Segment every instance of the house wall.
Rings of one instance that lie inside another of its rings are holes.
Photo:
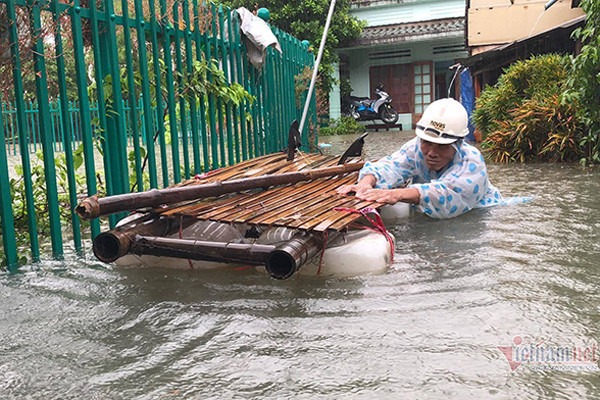
[[[560,0],[547,10],[543,9],[548,0],[471,0],[467,20],[468,24],[467,29],[468,46],[473,47],[472,54],[484,51],[486,47],[476,48],[478,46],[501,45],[532,36],[548,30],[580,16],[584,14],[581,8],[571,8],[571,0]]]
[[[367,22],[369,26],[376,26],[410,22],[425,21],[445,18],[465,16],[466,0],[411,0],[400,3],[392,1],[378,1],[364,2],[371,5],[363,6],[359,1],[352,6],[351,14],[358,18]]]
[[[347,68],[354,96],[372,96],[375,83],[370,73],[373,67],[382,66],[389,66],[388,76],[396,71],[402,71],[408,75],[403,77],[394,76],[386,82],[385,90],[392,95],[393,105],[401,112],[399,121],[404,129],[411,129],[415,121],[419,117],[423,107],[418,104],[420,100],[424,106],[439,97],[447,97],[447,85],[452,79],[453,71],[448,68],[457,60],[467,56],[464,32],[448,34],[427,35],[423,33],[397,38],[394,43],[355,47],[339,50],[347,64]],[[351,13],[358,18],[367,21],[368,27],[372,27],[439,20],[464,17],[466,4],[465,0],[426,0],[382,1],[373,0],[355,2]],[[422,78],[413,76],[419,65],[430,65],[431,92],[421,97],[420,89],[415,89],[416,82]],[[335,119],[341,115],[340,89],[336,86],[330,94],[330,116]],[[410,103],[407,107],[406,96],[410,96]],[[388,87],[403,85],[401,90],[397,87]],[[436,76],[441,79],[436,83]],[[397,95],[402,92],[402,99]]]

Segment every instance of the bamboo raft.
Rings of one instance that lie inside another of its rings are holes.
[[[319,252],[323,253],[329,241],[348,231],[368,208],[380,208],[382,204],[337,194],[336,190],[339,186],[356,182],[359,170],[363,165],[362,160],[349,150],[342,158],[318,154],[294,154],[294,148],[286,153],[270,154],[200,175],[169,188],[100,198],[93,196],[84,200],[76,210],[81,217],[88,219],[124,211],[135,211],[124,223],[94,239],[94,253],[101,261],[112,262],[129,254],[218,262],[264,265],[271,276],[280,279],[288,278]],[[210,223],[204,231],[242,227],[247,232],[245,238],[226,241],[212,237],[208,240],[201,239],[185,230],[203,223]],[[278,244],[262,244],[253,240],[253,233],[264,231],[279,226],[291,235]]]
[[[354,197],[338,195],[335,191],[339,186],[356,182],[358,175],[358,170],[289,185],[254,190],[249,192],[228,194],[183,204],[152,210],[158,214],[169,218],[184,217],[227,223],[240,223],[263,226],[283,226],[309,232],[340,231],[347,229],[356,219],[360,218],[360,213],[350,213],[341,209],[350,209],[360,211],[368,207],[381,206],[381,204],[360,200]],[[286,160],[285,154],[272,154],[218,170],[197,178],[183,182],[180,186],[199,185],[270,175],[275,176],[292,172],[304,172],[327,167],[335,167],[340,157],[327,156],[316,154],[307,154],[291,162]],[[358,168],[364,164],[359,160],[351,160],[349,164],[354,164]]]

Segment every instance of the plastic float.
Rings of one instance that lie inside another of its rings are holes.
[[[243,224],[235,225],[211,221],[199,221],[181,231],[162,238],[149,238],[138,235],[133,238],[128,253],[114,260],[115,265],[126,267],[146,267],[191,270],[200,270],[224,268],[233,268],[251,265],[277,279],[287,279],[295,273],[312,276],[332,276],[343,277],[384,273],[393,259],[394,237],[388,232],[366,229],[351,229],[338,235],[324,243],[324,249],[311,244],[318,244],[318,240],[306,241],[297,230],[283,227],[269,227],[256,238],[245,237],[249,227]],[[135,222],[141,216],[133,215],[121,221],[116,231],[100,235],[94,244],[94,251],[99,259],[112,262],[121,245],[121,240],[115,232],[122,227]],[[408,206],[395,210],[400,215],[408,211]],[[186,244],[185,240],[193,241]]]
[[[122,266],[139,266],[184,269],[208,269],[252,265],[278,279],[287,279],[295,274],[349,276],[384,272],[393,260],[394,238],[386,229],[385,222],[394,224],[408,215],[408,204],[389,206],[337,194],[334,190],[341,185],[355,182],[363,163],[358,157],[366,134],[358,139],[341,158],[316,154],[306,154],[295,159],[293,146],[286,152],[264,156],[204,174],[170,188],[98,198],[93,196],[86,199],[75,209],[81,217],[88,219],[125,211],[136,211],[123,219],[113,229],[98,235],[93,241],[93,252],[99,260]],[[377,209],[382,210],[383,220]]]

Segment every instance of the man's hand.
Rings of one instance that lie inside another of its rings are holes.
[[[401,200],[400,189],[369,189],[355,196],[362,200],[375,201],[381,203],[394,204]]]
[[[343,185],[336,189],[336,192],[339,194],[346,195],[353,192],[357,195],[361,194],[368,190],[372,189],[376,182],[376,178],[372,175],[365,175],[360,181],[355,184],[351,185]]]
[[[339,194],[346,195],[351,193],[355,193],[357,196],[368,190],[372,190],[372,186],[362,185],[358,184],[340,186],[336,191]]]
[[[372,201],[384,204],[394,204],[398,202],[402,202],[414,204],[419,204],[420,196],[418,190],[414,188],[386,189],[376,189],[370,188],[368,189],[364,189],[356,192],[355,196],[362,200]],[[357,185],[349,185],[349,187],[355,186]]]

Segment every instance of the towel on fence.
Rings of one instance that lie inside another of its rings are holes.
[[[282,53],[281,47],[276,37],[269,26],[265,21],[253,14],[247,8],[241,7],[236,10],[240,17],[241,21],[241,30],[246,40],[247,53],[250,61],[257,69],[261,69],[266,57],[266,51],[269,46],[273,46],[277,50]]]

